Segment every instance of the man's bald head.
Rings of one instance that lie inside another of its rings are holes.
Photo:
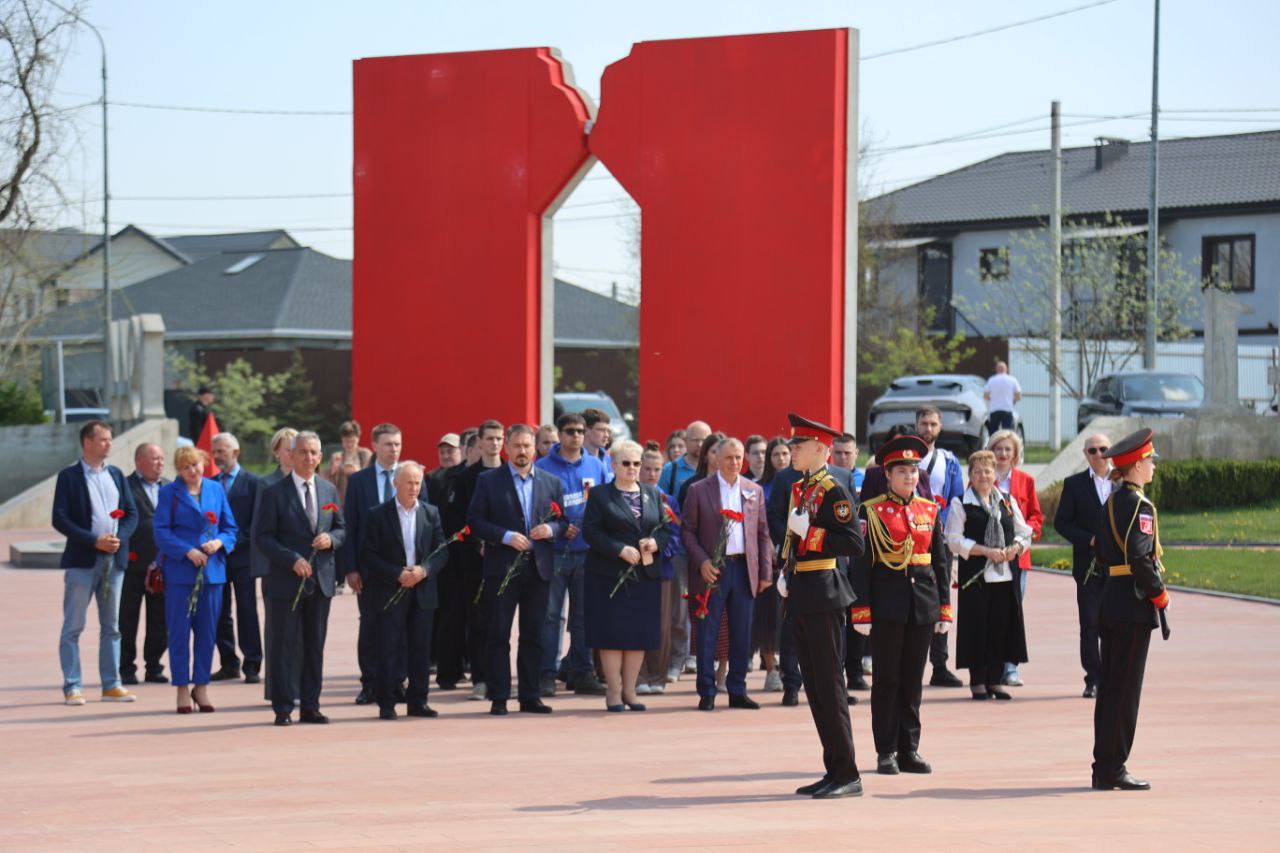
[[[712,431],[710,426],[705,422],[696,419],[688,425],[685,432],[686,456],[691,465],[695,466],[701,456],[702,444]]]
[[[1104,475],[1109,467],[1109,461],[1103,458],[1102,453],[1109,449],[1111,444],[1109,437],[1101,433],[1095,433],[1086,438],[1083,451],[1088,464],[1093,471],[1100,476]]]
[[[153,483],[160,479],[163,474],[165,462],[165,452],[159,445],[152,443],[143,443],[136,448],[134,458],[135,468],[142,479],[149,483]]]

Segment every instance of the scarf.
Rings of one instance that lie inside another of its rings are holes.
[[[988,498],[983,504],[988,516],[984,532],[982,544],[986,547],[996,549],[1004,549],[1006,545],[1003,528],[1001,524],[1003,497],[999,489],[995,488],[991,492]],[[1002,565],[987,557],[987,566],[994,567]],[[984,500],[975,492],[975,496],[981,501]]]

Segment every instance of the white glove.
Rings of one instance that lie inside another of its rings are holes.
[[[793,510],[789,516],[787,522],[788,529],[802,539],[808,535],[811,524],[807,513],[803,513]]]
[[[935,623],[934,632],[936,634],[946,634],[949,630],[950,622],[940,621]]]
[[[776,589],[778,594],[781,598],[786,599],[789,593],[789,585],[786,573],[779,576],[776,585]]]
[[[871,632],[871,623],[854,623],[853,628],[857,633],[863,636],[869,636]]]

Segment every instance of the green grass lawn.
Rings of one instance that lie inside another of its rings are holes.
[[[1230,544],[1240,542],[1280,543],[1280,501],[1251,506],[1231,507],[1199,511],[1159,512],[1160,537],[1164,543],[1185,542],[1198,542]],[[1043,534],[1044,542],[1063,542],[1052,528],[1051,520],[1047,518]]]
[[[1203,548],[1167,548],[1163,560],[1167,582],[1172,585],[1240,593],[1280,599],[1280,550],[1270,550],[1239,548]],[[1032,555],[1034,565],[1054,568],[1070,568],[1071,552],[1069,548],[1035,548]]]

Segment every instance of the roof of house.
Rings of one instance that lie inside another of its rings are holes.
[[[554,321],[556,346],[583,348],[604,347],[610,348],[638,346],[638,308],[604,295],[556,278],[555,283]]]
[[[280,248],[294,248],[300,245],[283,229],[248,232],[168,236],[161,238],[166,243],[185,254],[194,261],[199,261],[213,255],[231,252],[246,252]]]
[[[32,230],[23,232],[7,231],[6,235],[24,242],[23,250],[27,253],[31,263],[39,269],[47,264],[50,274],[54,274],[99,251],[102,245],[101,233],[83,232],[70,227],[53,231]],[[133,225],[127,225],[112,235],[111,239],[113,244],[126,235],[134,234],[151,243],[184,264],[190,263],[192,258],[167,241]]]
[[[877,197],[868,202],[873,215],[902,226],[1029,219],[1047,216],[1050,203],[1051,158],[1048,149],[1004,154]],[[1160,141],[1159,152],[1159,193],[1161,210],[1234,207],[1263,204],[1280,204],[1280,130]],[[1149,200],[1150,142],[1104,145],[1109,161],[1099,169],[1096,164],[1097,146],[1063,149],[1062,203],[1065,216],[1083,216],[1146,210]]]

